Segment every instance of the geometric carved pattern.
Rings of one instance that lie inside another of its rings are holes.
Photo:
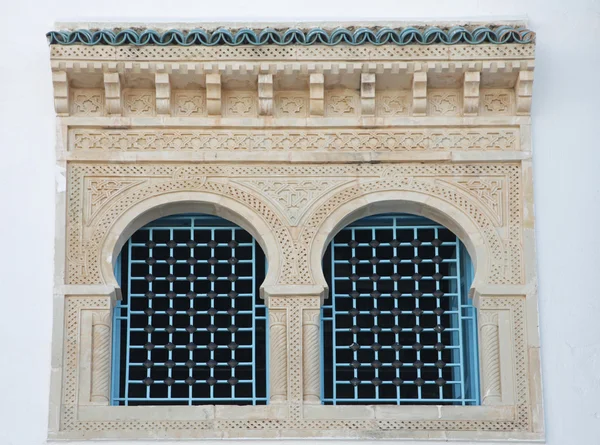
[[[81,164],[71,167],[68,232],[68,283],[101,283],[98,260],[100,244],[116,217],[143,198],[180,190],[197,190],[227,196],[258,209],[272,226],[283,256],[279,284],[310,284],[314,282],[308,263],[308,246],[312,245],[312,239],[323,219],[344,202],[370,192],[388,190],[410,190],[438,197],[460,208],[473,219],[480,228],[493,256],[489,278],[492,284],[520,284],[522,279],[521,262],[521,242],[520,177],[518,164],[479,164],[462,165],[409,163],[390,167],[382,165],[358,166],[346,165],[240,166],[187,164],[184,168],[177,164],[96,166]],[[488,218],[478,207],[438,179],[470,176],[502,176],[509,193],[509,216],[506,224],[509,234],[507,239],[502,239],[496,229],[497,222]],[[130,188],[102,201],[104,216],[94,219],[82,241],[80,183],[88,176],[118,178]],[[332,186],[340,186],[339,190],[315,209],[304,210],[305,201],[315,202],[316,195],[304,190],[298,199],[297,185],[309,185],[312,192],[316,183],[325,181],[317,178],[332,178],[318,191],[330,190]],[[238,178],[236,182],[251,180],[264,183],[270,194],[282,191],[275,204],[267,205],[273,198],[254,191],[250,193],[242,190],[231,181],[225,186],[220,178]],[[288,176],[293,186],[290,188],[263,180],[265,175]],[[306,213],[297,241],[293,241],[289,228],[299,216]],[[351,175],[361,176],[362,185],[357,185],[351,180],[346,186],[339,183],[348,182]],[[133,183],[141,177],[145,178],[145,186],[132,188]],[[287,226],[276,214],[284,214],[290,222]],[[284,206],[290,204],[291,212]]]
[[[524,299],[519,297],[503,297],[481,298],[481,311],[509,310],[514,341],[517,412],[514,420],[390,420],[368,419],[356,420],[312,419],[304,418],[301,408],[293,401],[300,401],[303,395],[303,379],[301,374],[291,374],[288,383],[291,391],[288,415],[282,420],[265,419],[245,420],[197,420],[177,421],[168,419],[157,421],[81,421],[77,417],[76,374],[80,309],[108,309],[107,300],[84,297],[69,297],[67,301],[65,335],[65,368],[66,378],[63,393],[62,431],[142,431],[148,428],[160,428],[172,432],[183,431],[212,430],[210,437],[220,437],[223,432],[230,430],[296,429],[338,431],[351,430],[356,431],[367,430],[373,433],[394,430],[415,430],[508,431],[529,431],[531,421],[528,406],[528,385]],[[292,346],[301,344],[303,311],[320,305],[318,298],[284,297],[273,299],[272,305],[279,313],[288,314],[287,325],[290,333],[288,358],[291,369],[301,369],[303,348]]]
[[[318,199],[337,187],[349,182],[349,180],[323,180],[303,179],[297,180],[283,179],[279,180],[265,179],[247,180],[235,181],[240,184],[248,186],[264,196],[270,198],[270,202],[274,204],[287,219],[291,226],[297,226],[308,208]]]
[[[415,45],[397,46],[393,45],[371,46],[352,46],[342,45],[329,47],[324,45],[312,46],[286,46],[268,45],[260,47],[249,46],[233,47],[210,47],[200,46],[178,47],[169,46],[165,47],[151,45],[145,46],[124,46],[118,47],[98,46],[92,47],[76,45],[54,45],[50,47],[52,59],[69,58],[90,58],[99,57],[114,60],[146,60],[151,59],[168,61],[169,59],[218,60],[258,58],[265,60],[287,59],[298,60],[306,59],[313,60],[324,58],[336,59],[381,60],[412,60],[422,58],[447,60],[449,57],[455,59],[489,58],[494,59],[508,59],[531,58],[535,57],[535,45],[523,45],[515,44],[495,45],[484,44],[480,45],[439,45],[423,46]]]
[[[90,179],[87,183],[86,191],[88,195],[86,200],[87,204],[87,209],[86,218],[88,223],[95,218],[95,217],[104,205],[110,200],[120,193],[138,184],[140,184],[144,181],[132,180],[100,179]]]
[[[268,130],[233,129],[228,131],[211,129],[203,130],[188,129],[126,130],[74,129],[71,136],[72,151],[88,150],[96,152],[129,151],[135,152],[172,151],[202,151],[263,152],[267,151],[330,152],[349,152],[372,151],[380,152],[473,150],[490,151],[519,151],[519,131],[515,128],[472,128],[452,129],[431,127],[426,128],[361,129],[315,130],[296,129]]]
[[[501,178],[497,179],[478,178],[478,179],[457,180],[456,183],[464,189],[477,197],[481,202],[487,206],[493,215],[497,217],[498,225],[503,225],[503,219],[505,200],[506,199]]]

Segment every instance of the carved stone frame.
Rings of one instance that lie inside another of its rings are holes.
[[[533,45],[305,47],[226,48],[182,47],[93,47],[52,45],[51,50],[58,128],[55,302],[49,437],[54,439],[145,438],[390,438],[540,440],[544,439],[538,338],[529,109],[533,66]],[[482,406],[320,406],[319,307],[328,295],[320,260],[328,243],[339,229],[362,216],[397,210],[426,216],[453,230],[466,245],[477,269],[470,294],[479,312],[479,340],[482,388]],[[261,291],[269,308],[270,362],[270,402],[267,406],[109,407],[111,311],[120,293],[112,270],[116,253],[135,230],[158,217],[183,212],[199,212],[222,216],[242,226],[258,240],[271,264]],[[358,89],[348,95],[353,112],[337,107],[328,110],[328,93],[345,94],[327,82],[341,72],[357,76]],[[409,79],[408,88],[378,92],[378,83],[388,75]],[[280,75],[306,76],[305,84],[273,91]],[[226,108],[221,102],[236,97],[235,80],[252,105]],[[180,89],[181,79],[197,76],[202,91]],[[281,115],[282,102],[293,97],[295,105]]]

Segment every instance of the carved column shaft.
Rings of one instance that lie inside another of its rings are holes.
[[[303,312],[303,323],[302,327],[303,331],[302,351],[303,357],[303,399],[305,403],[320,403],[320,337],[320,310],[316,309],[305,309]]]
[[[498,313],[495,311],[480,311],[480,332],[482,380],[482,405],[492,405],[499,404],[502,398],[501,391],[500,359],[499,338]]]
[[[110,399],[110,375],[111,353],[111,317],[110,311],[102,311],[100,312],[94,312],[92,316],[92,367],[91,390],[91,402],[108,402]]]
[[[269,311],[269,374],[270,396],[270,402],[283,402],[287,400],[288,372],[287,357],[288,353],[287,334],[287,311],[284,309],[274,309]]]

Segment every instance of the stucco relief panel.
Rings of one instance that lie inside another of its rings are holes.
[[[76,164],[69,168],[69,197],[67,243],[67,281],[71,284],[100,284],[103,280],[99,265],[103,242],[115,221],[135,204],[174,192],[198,191],[227,197],[248,208],[265,221],[275,235],[281,260],[278,284],[314,284],[313,273],[309,266],[313,240],[325,218],[341,205],[356,198],[383,191],[410,191],[443,200],[471,219],[481,233],[489,254],[487,278],[490,284],[522,284],[521,206],[520,201],[520,168],[518,164],[503,163],[471,164],[422,164],[302,165],[260,165],[252,166],[186,164],[156,164],[118,165]]]

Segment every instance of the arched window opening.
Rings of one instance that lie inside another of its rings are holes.
[[[114,272],[121,285],[123,298],[114,310],[113,359],[111,405],[138,405],[265,404],[267,399],[267,359],[266,334],[267,310],[257,292],[266,274],[265,255],[255,239],[245,230],[222,218],[207,215],[189,214],[161,218],[136,231],[122,249]]]
[[[403,214],[389,214],[364,218],[342,229],[328,246],[322,262],[331,293],[322,310],[322,403],[327,404],[390,404],[479,405],[476,311],[467,295],[473,278],[472,265],[467,251],[456,235],[446,228],[426,218]]]

